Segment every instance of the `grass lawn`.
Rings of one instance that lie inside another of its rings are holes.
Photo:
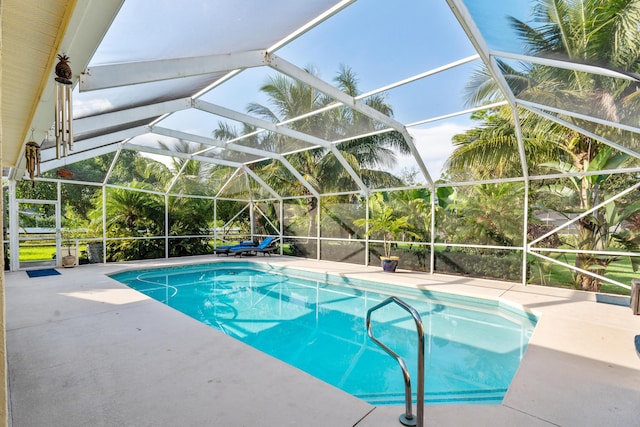
[[[531,260],[535,260],[536,264],[532,267],[533,277],[530,283],[542,284],[550,286],[573,288],[572,281],[572,272],[561,266],[547,266],[544,272],[541,272],[537,266],[539,262],[532,257]],[[639,277],[638,273],[633,271],[629,257],[624,257],[610,264],[603,275],[608,278],[630,286],[632,279]],[[603,283],[600,292],[624,295],[630,295],[630,290],[608,283]],[[575,265],[575,254],[562,254],[558,259],[570,265]]]
[[[55,245],[43,245],[39,246],[21,246],[19,256],[20,254],[20,261],[31,261],[52,260],[56,252],[56,248]]]
[[[56,249],[55,244],[45,244],[37,246],[33,245],[22,245],[20,248],[20,261],[35,261],[52,260],[56,253]],[[85,249],[85,245],[80,245],[79,248],[81,252]],[[62,248],[62,256],[66,255],[64,248]]]
[[[624,284],[631,285],[631,280],[639,278],[639,273],[633,271],[630,260],[627,257],[612,264],[607,268],[605,276]],[[619,293],[619,294],[630,295],[630,290],[627,290],[614,285],[604,284],[602,287],[602,292]],[[612,289],[609,288],[616,288]]]

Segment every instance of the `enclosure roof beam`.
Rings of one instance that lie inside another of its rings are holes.
[[[173,138],[186,140],[204,145],[209,147],[216,148],[229,149],[229,151],[236,151],[263,157],[261,160],[272,158],[274,153],[265,150],[261,150],[248,147],[225,143],[224,141],[187,132],[152,125],[151,130],[152,133]],[[206,149],[194,154],[200,154],[210,150]]]
[[[318,192],[299,172],[287,159],[282,156],[278,156],[277,158],[298,180],[314,197],[319,198],[320,196]]]
[[[161,135],[178,138],[200,143],[204,145],[208,145],[259,156],[264,156],[264,158],[271,158],[280,161],[301,183],[312,195],[319,198],[319,193],[308,182],[290,163],[285,157],[280,154],[251,147],[244,146],[233,143],[229,143],[212,138],[209,138],[194,134],[155,126],[151,126],[151,132]]]
[[[330,142],[314,136],[283,126],[279,126],[275,124],[259,118],[223,107],[200,99],[193,100],[193,107],[206,112],[250,125],[262,129],[303,141],[313,145],[328,148],[331,144]]]
[[[515,132],[518,145],[518,149],[523,176],[528,179],[529,174],[524,145],[524,141],[516,112],[517,108],[515,96],[498,66],[496,59],[491,56],[489,48],[464,3],[462,0],[445,0],[449,6],[474,47],[480,56],[487,69],[499,88],[505,98],[514,112],[514,119],[516,122],[516,127]]]
[[[326,82],[310,73],[279,57],[270,53],[267,57],[267,65],[276,70],[294,79],[302,82],[326,94],[347,106],[400,132],[404,127],[401,123],[362,102],[338,89],[334,86]]]
[[[636,158],[640,158],[640,154],[636,151],[623,146],[612,141],[569,122],[553,115],[543,110],[536,108],[531,105],[526,105],[522,104],[522,107],[549,120],[557,123],[593,139],[601,142],[621,152]]]
[[[178,181],[183,172],[187,167],[189,163],[189,161],[185,161],[182,165],[180,169],[172,178],[168,185],[167,184],[166,193],[172,192],[171,191],[174,186]]]
[[[517,99],[517,104],[529,109],[533,108],[558,114],[566,115],[575,118],[611,127],[635,133],[640,133],[640,128],[625,124],[602,119],[587,115],[575,112],[571,112],[566,110],[553,107],[546,105],[520,99]]]
[[[515,97],[509,86],[497,66],[495,59],[491,57],[489,49],[486,43],[464,3],[463,0],[445,0],[451,10],[463,29],[491,75],[496,82],[502,94],[508,101],[511,107],[515,108]]]
[[[615,70],[596,65],[585,64],[577,62],[572,62],[556,59],[518,54],[492,50],[489,54],[493,57],[497,57],[511,59],[522,62],[528,62],[540,65],[582,72],[616,78],[628,80],[636,82],[640,81],[638,76],[633,74]]]
[[[179,130],[166,128],[161,126],[154,125],[149,128],[152,133],[177,139],[181,139],[186,140],[208,146],[215,147],[224,148],[224,143],[211,138]]]
[[[288,35],[283,39],[282,39],[272,46],[268,48],[268,51],[273,51],[278,49],[306,33],[353,3],[358,0],[342,0],[327,10]]]
[[[231,147],[226,147],[224,142],[194,134],[165,128],[154,128],[154,132],[163,135],[191,141],[213,147],[218,147],[224,149],[228,149],[232,151]],[[257,182],[277,199],[281,200],[281,196],[277,194],[274,190],[245,165],[241,166],[245,172],[253,177]],[[256,151],[260,151],[259,155],[263,155],[266,153],[261,150],[254,150]],[[270,158],[273,156],[266,156],[266,158]],[[248,151],[253,151],[249,149]]]
[[[281,202],[282,198],[278,193],[274,191],[272,187],[270,186],[255,173],[255,172],[245,165],[242,167],[246,174],[247,174],[253,178],[257,182],[275,198],[279,200]]]
[[[130,138],[148,133],[150,129],[146,126],[140,126],[124,130],[110,133],[91,138],[88,138],[74,142],[74,147],[68,157],[72,157],[83,152],[92,152],[96,149],[108,145],[114,144]],[[56,158],[55,147],[43,149],[41,153],[41,161],[45,162]]]
[[[435,122],[455,117],[470,115],[472,113],[478,111],[482,111],[500,107],[508,104],[505,100],[483,105],[463,110],[461,110],[456,112],[433,117],[422,119],[418,121],[406,124],[406,127],[409,128],[415,127],[421,125]]]
[[[159,60],[124,63],[95,66],[88,68],[80,77],[80,92],[130,85],[200,75],[226,72],[237,69],[256,67],[265,65],[264,56],[266,52],[262,50],[254,50],[234,53],[182,58],[174,58]]]
[[[237,168],[231,175],[222,186],[221,186],[216,195],[216,197],[219,197],[222,192],[229,186],[235,177],[239,174],[242,169],[243,168]]]
[[[131,123],[160,116],[182,110],[187,109],[191,107],[191,98],[182,98],[179,99],[122,110],[76,119],[73,120],[74,134],[80,134],[88,132],[120,126],[124,123]]]
[[[103,146],[92,150],[79,153],[73,156],[69,156],[49,161],[41,164],[41,171],[42,173],[61,167],[106,154],[117,151],[120,145],[121,144],[110,144],[112,145]]]
[[[400,132],[405,140],[408,146],[413,157],[424,176],[433,191],[435,189],[434,182],[424,162],[420,153],[415,145],[413,138],[409,133],[407,129],[403,127],[403,128]]]
[[[103,181],[103,185],[106,185],[109,181],[118,161],[122,151],[122,145],[124,144],[118,144],[118,148],[105,175]]]
[[[190,160],[194,160],[235,168],[242,168],[244,164],[236,162],[202,156],[194,155],[187,153],[183,153],[157,148],[141,146],[136,144],[128,143],[124,143],[122,148],[133,150],[133,151],[144,152],[151,154],[155,154],[164,156],[181,158]]]

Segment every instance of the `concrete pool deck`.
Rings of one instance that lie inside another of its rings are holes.
[[[91,265],[59,270],[61,275],[29,279],[24,271],[5,273],[7,342],[10,409],[9,419],[11,427],[66,426],[269,426],[367,427],[400,426],[398,419],[404,407],[374,407],[132,290],[104,275],[133,268],[213,261],[248,260],[213,256],[103,265]],[[640,333],[640,316],[633,316],[629,307],[596,302],[596,295],[568,290],[467,278],[406,272],[386,274],[376,267],[282,257],[253,257],[252,261],[447,292],[501,300],[524,308],[541,316],[522,362],[501,405],[438,405],[425,407],[425,426],[623,426],[640,425],[640,359],[636,354],[633,337]]]

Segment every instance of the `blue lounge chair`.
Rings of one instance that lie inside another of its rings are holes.
[[[230,253],[232,253],[237,256],[250,255],[259,253],[271,255],[277,248],[275,244],[276,238],[274,237],[266,237],[261,243],[256,246],[250,247],[242,247],[234,248],[230,249]]]
[[[244,241],[240,243],[235,245],[224,245],[216,247],[214,253],[218,255],[223,254],[228,256],[231,251],[235,249],[251,248],[255,248],[257,245],[252,241]]]

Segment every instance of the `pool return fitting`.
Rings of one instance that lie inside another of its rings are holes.
[[[399,418],[400,423],[406,426],[412,426],[423,427],[424,419],[424,358],[425,348],[424,329],[420,314],[412,307],[403,301],[396,297],[392,296],[368,310],[366,318],[366,325],[368,336],[381,348],[398,362],[402,370],[405,386],[405,412]],[[418,351],[417,372],[418,378],[416,407],[417,405],[417,417],[412,414],[412,392],[410,376],[407,366],[403,359],[391,349],[377,339],[373,334],[371,327],[371,313],[391,303],[395,303],[411,314],[415,322],[418,336]]]

